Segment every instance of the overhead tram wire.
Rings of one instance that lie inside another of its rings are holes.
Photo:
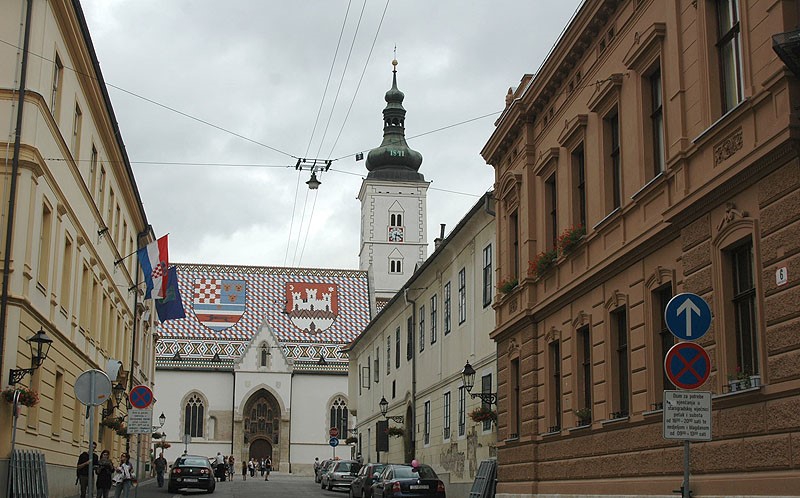
[[[359,80],[342,124],[335,140],[331,148],[331,152],[327,155],[330,157],[341,135],[345,125],[348,119],[362,82],[382,26],[389,4],[389,0],[387,0],[384,8],[374,37],[363,68]],[[310,221],[309,223],[301,251],[300,260],[301,262],[310,229]],[[311,218],[312,220],[316,202],[316,196],[312,207]],[[361,15],[363,16],[364,7],[362,7]],[[355,36],[354,34],[353,45],[355,42]],[[342,82],[345,77],[343,72]],[[322,142],[320,142],[320,149],[321,151]],[[352,53],[352,44],[350,52]],[[364,6],[367,4],[365,0]],[[348,62],[350,56],[348,54]]]
[[[339,140],[347,122],[364,77],[382,26],[389,4],[389,0],[387,0],[377,29],[363,68],[357,85],[341,127],[328,155],[329,159],[332,154]]]
[[[103,79],[90,74],[84,73],[64,64],[63,68],[82,76],[96,81],[100,84],[117,90],[132,96],[200,123],[236,137],[297,160],[299,157],[277,148],[250,138],[228,129],[174,108],[126,89],[107,82]],[[39,54],[29,51],[28,54],[47,62],[54,63],[55,61]],[[16,44],[0,39],[0,43],[7,45],[13,48],[20,49]]]

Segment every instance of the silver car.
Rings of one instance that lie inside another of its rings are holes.
[[[331,490],[335,487],[349,487],[351,482],[359,471],[361,466],[357,461],[351,460],[338,460],[322,474],[321,485],[322,489],[326,488]]]

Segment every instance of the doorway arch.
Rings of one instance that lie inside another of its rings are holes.
[[[250,445],[249,452],[249,458],[251,459],[255,458],[258,460],[262,460],[268,457],[272,458],[272,445],[270,441],[263,438],[254,440]]]

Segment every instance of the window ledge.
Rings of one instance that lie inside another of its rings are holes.
[[[542,437],[550,437],[558,435],[560,435],[562,431],[560,430],[556,431],[554,431],[542,433],[539,435]]]
[[[592,427],[592,423],[588,424],[572,427],[568,429],[570,433],[589,429]]]
[[[650,191],[655,185],[659,185],[663,182],[666,177],[665,172],[662,171],[646,183],[636,192],[631,196],[631,200],[636,201],[646,193]]]
[[[650,410],[642,412],[642,416],[646,417],[657,415],[663,413],[663,409],[657,409],[653,410]]]
[[[603,225],[607,224],[613,219],[617,217],[621,212],[621,207],[618,207],[613,210],[596,224],[592,228],[596,231],[601,229]]]
[[[622,422],[630,420],[630,416],[626,416],[624,417],[609,419],[602,421],[601,423],[603,426]]]
[[[742,394],[751,393],[755,392],[760,391],[763,386],[761,385],[735,391],[721,393],[712,395],[712,399],[720,399],[732,397]]]
[[[749,97],[746,97],[740,102],[735,106],[716,120],[707,128],[700,133],[697,137],[692,140],[692,144],[696,144],[711,135],[711,133],[714,129],[718,128],[718,125],[723,122],[728,120],[729,116],[734,114],[747,104],[749,103]]]

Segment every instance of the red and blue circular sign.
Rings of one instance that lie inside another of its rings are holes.
[[[703,347],[691,342],[681,342],[673,346],[668,352],[665,358],[665,370],[670,381],[677,387],[681,389],[696,389],[705,383],[709,376],[710,372],[710,359]]]
[[[129,400],[133,408],[144,409],[150,406],[153,401],[153,395],[152,391],[148,386],[142,385],[137,385],[131,389],[129,396]]]

